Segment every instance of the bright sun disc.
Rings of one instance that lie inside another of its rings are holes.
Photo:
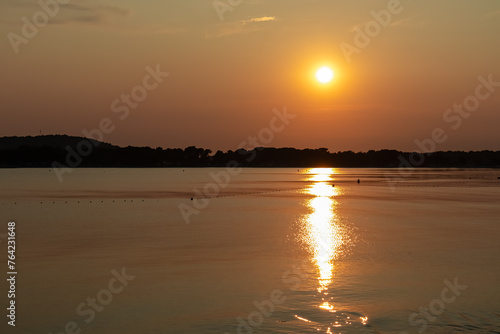
[[[330,68],[326,67],[322,67],[317,71],[316,76],[319,82],[323,83],[327,83],[331,81],[333,77],[333,72]]]

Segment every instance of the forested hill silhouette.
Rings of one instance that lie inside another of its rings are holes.
[[[87,140],[94,144],[99,143],[100,148],[118,148],[120,147],[105,143],[96,141],[92,139],[88,139],[80,137],[71,136],[65,135],[44,135],[44,136],[6,137],[0,137],[0,151],[12,149],[17,149],[21,147],[41,147],[64,148],[68,145],[75,147],[79,142],[83,139]]]
[[[384,150],[355,153],[350,151],[331,153],[325,148],[307,149],[261,147],[250,150],[240,149],[226,152],[218,151],[214,154],[209,150],[192,146],[184,149],[176,148],[163,149],[159,147],[155,149],[148,147],[120,147],[86,138],[63,135],[53,135],[49,136],[23,137],[0,137],[0,168],[56,167],[178,167],[223,167],[231,163],[246,167],[316,167],[320,166],[337,167],[382,167],[386,168],[407,167],[437,167],[480,168],[500,168],[500,151],[450,151],[419,155],[415,153],[392,150]]]

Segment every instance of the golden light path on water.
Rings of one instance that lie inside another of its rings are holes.
[[[332,185],[334,170],[330,168],[318,168],[310,171],[311,175],[310,180],[314,182],[307,190],[307,194],[315,196],[308,201],[307,205],[312,211],[306,218],[307,228],[307,232],[304,236],[309,247],[313,261],[318,269],[318,291],[326,296],[328,288],[332,282],[333,277],[334,261],[337,252],[342,243],[343,239],[342,233],[335,223],[335,212],[334,208],[336,204],[335,197],[339,191]],[[324,301],[319,307],[326,310],[333,311],[333,306],[328,301]]]
[[[313,183],[306,189],[304,193],[314,196],[308,200],[307,205],[312,212],[304,217],[303,225],[304,230],[301,237],[303,241],[307,246],[311,257],[311,261],[315,264],[317,271],[318,286],[317,290],[321,297],[318,307],[323,310],[333,313],[337,312],[334,306],[328,299],[329,289],[332,285],[334,277],[335,261],[340,255],[343,245],[349,241],[349,236],[346,230],[340,223],[336,212],[337,202],[336,198],[340,193],[338,188],[334,186],[334,182],[333,175],[337,172],[331,168],[316,168],[308,171],[310,176],[307,180]],[[331,327],[340,327],[340,323],[334,322]],[[367,318],[362,318],[361,323],[366,324]],[[328,328],[326,333],[331,333],[330,328]]]

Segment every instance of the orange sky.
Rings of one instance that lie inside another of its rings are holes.
[[[102,118],[109,118],[115,127],[112,132],[105,134],[104,141],[119,145],[182,147],[194,145],[212,149],[236,149],[241,142],[269,126],[275,107],[297,116],[265,146],[326,147],[332,151],[381,149],[418,150],[415,141],[430,138],[434,128],[442,128],[448,138],[435,146],[440,150],[500,150],[500,86],[477,88],[482,84],[478,76],[500,83],[500,3],[495,0],[475,2],[459,0],[451,1],[349,1],[247,0],[227,2],[194,1],[109,1],[65,0],[66,6],[50,0],[54,14],[45,25],[42,21],[36,34],[27,38],[24,18],[32,23],[34,19],[43,20],[45,11],[37,1],[27,0],[0,1],[0,45],[2,121],[0,127],[0,136],[50,134],[82,135],[82,130],[97,128]],[[123,120],[111,107],[114,101],[142,84],[148,68],[157,67],[168,74]],[[479,106],[466,117],[452,111],[442,118],[454,104],[472,103],[477,89],[487,98],[479,100]],[[316,70],[327,64],[337,73],[330,84],[319,84],[314,76]],[[369,44],[361,38],[368,31]],[[348,55],[345,49],[358,51]]]

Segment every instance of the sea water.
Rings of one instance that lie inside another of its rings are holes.
[[[61,183],[51,169],[0,169],[0,262],[7,278],[7,222],[16,222],[16,328],[7,324],[7,280],[1,280],[0,291],[3,297],[2,333],[254,333],[500,333],[500,170],[417,169],[413,170],[385,169],[278,168],[271,169],[76,169],[65,175]]]

